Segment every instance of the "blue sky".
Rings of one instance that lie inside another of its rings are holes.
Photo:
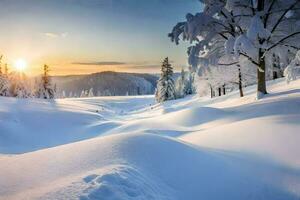
[[[0,49],[9,64],[16,59],[21,58],[27,61],[33,74],[41,64],[46,63],[52,66],[54,74],[77,74],[108,70],[146,72],[159,72],[159,62],[168,55],[177,68],[186,65],[186,45],[176,46],[167,38],[167,34],[177,22],[183,20],[187,12],[195,13],[200,10],[200,3],[196,0],[1,0],[0,13],[0,23],[3,28],[0,37]]]

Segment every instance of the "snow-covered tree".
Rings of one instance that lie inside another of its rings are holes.
[[[180,76],[177,78],[176,83],[176,93],[177,97],[183,97],[187,95],[193,94],[195,93],[194,82],[194,73],[189,70],[190,71],[184,71],[182,68]]]
[[[0,59],[0,96],[10,96],[10,83],[8,79],[7,75],[2,72],[2,60],[3,56],[1,54]]]
[[[86,90],[82,90],[81,95],[80,93],[80,98],[83,98],[88,96],[88,91]]]
[[[155,95],[157,102],[161,102],[174,99],[176,98],[176,94],[174,81],[172,77],[173,75],[173,69],[170,63],[169,62],[168,57],[164,59],[164,60],[161,67],[161,75],[157,83],[157,86]]]
[[[91,87],[88,93],[88,97],[94,97],[93,87],[92,89]]]
[[[8,76],[6,76],[2,74],[0,74],[0,96],[10,96],[10,83],[7,77]]]
[[[10,94],[12,97],[23,98],[29,98],[33,97],[33,94],[31,85],[30,81],[24,73],[17,72],[13,72],[9,74],[10,90]]]
[[[244,7],[238,11],[237,15],[245,14],[241,11],[247,11],[251,16],[247,24],[247,18],[243,16],[239,17],[243,23],[242,25],[248,30],[238,37],[235,42],[235,52],[247,58],[257,66],[257,73],[258,97],[262,94],[267,94],[266,86],[267,66],[266,66],[268,57],[272,57],[274,51],[278,53],[284,58],[289,50],[298,49],[300,45],[296,46],[294,40],[299,41],[300,31],[299,21],[300,19],[299,11],[300,7],[300,0],[258,0],[250,2],[245,1],[239,2],[235,1],[235,3],[229,11],[235,12],[234,9]],[[278,52],[276,49],[282,49]]]
[[[185,22],[181,22],[177,24],[169,35],[174,42],[178,44],[181,35],[183,40],[190,41],[193,45],[188,49],[189,63],[194,67],[198,65],[201,61],[201,53],[206,50],[212,51],[216,43],[223,42],[225,49],[225,53],[233,55],[238,61],[242,58],[246,58],[250,62],[257,68],[257,88],[258,94],[263,94],[267,93],[266,86],[266,80],[267,64],[266,60],[273,54],[276,49],[280,48],[281,57],[288,52],[299,48],[299,43],[291,42],[299,39],[300,31],[299,20],[300,0],[257,0],[253,1],[245,0],[200,0],[204,5],[203,11],[195,15],[187,14]]]
[[[61,96],[61,98],[66,98],[66,94],[64,90],[63,89]]]
[[[290,83],[288,82],[298,79],[296,78],[300,76],[300,52],[299,50],[295,57],[287,67],[284,72],[284,74],[286,78],[287,83]]]
[[[176,90],[176,96],[179,97],[183,97],[187,94],[185,93],[186,79],[186,71],[185,73],[184,69],[182,69],[181,72],[180,76],[177,79],[175,84],[176,88],[175,86]]]
[[[272,56],[272,69],[271,67],[272,73],[272,79],[275,79],[283,77],[284,73],[282,72],[284,71],[283,67],[285,67],[281,64],[280,59],[280,58],[277,54],[273,53]]]
[[[43,70],[43,74],[40,80],[38,81],[37,86],[36,96],[37,98],[48,99],[53,99],[55,96],[55,92],[54,88],[51,83],[51,80],[49,74],[49,67],[48,65],[44,65]]]

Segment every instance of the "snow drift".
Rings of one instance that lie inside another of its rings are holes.
[[[300,157],[299,153],[300,107],[300,80],[287,85],[282,80],[268,83],[271,93],[261,100],[255,101],[255,87],[246,88],[246,98],[237,98],[237,93],[211,100],[203,98],[191,97],[153,106],[153,96],[68,99],[51,102],[40,100],[17,100],[9,98],[0,98],[0,117],[0,199],[153,199],[300,199]]]

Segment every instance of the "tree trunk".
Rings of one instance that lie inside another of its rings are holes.
[[[278,77],[277,72],[275,71],[273,71],[273,80],[277,79]]]
[[[218,91],[219,96],[223,95],[221,93],[221,86],[220,88],[219,86]]]
[[[211,97],[212,99],[214,95],[213,94],[213,90],[211,84],[210,86],[210,91]]]
[[[222,87],[223,91],[223,95],[226,95],[226,92],[225,83]]]
[[[238,67],[238,81],[239,89],[240,97],[243,97],[244,96],[243,91],[242,81],[242,77],[241,68],[239,64]]]
[[[266,70],[265,59],[261,57],[263,57],[263,53],[262,49],[259,49],[259,68],[257,70],[257,92],[261,94],[267,94],[266,85],[266,80],[265,76],[266,74]]]
[[[264,56],[264,52],[263,49],[259,48],[258,53],[259,54],[258,61],[259,67],[257,70],[257,93],[258,99],[260,95],[267,94],[266,85],[266,77],[265,79],[266,71],[265,58],[262,56]],[[264,9],[264,1],[266,0],[258,0],[257,3],[257,10],[259,11],[263,11]],[[264,41],[260,41],[260,44],[264,43],[262,42]]]

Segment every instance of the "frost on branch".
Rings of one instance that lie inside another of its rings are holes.
[[[234,47],[234,52],[237,57],[240,53],[245,54],[251,58],[252,60],[257,61],[258,59],[258,48],[263,48],[264,44],[261,42],[267,39],[271,34],[266,28],[265,30],[263,23],[261,19],[258,15],[254,15],[256,16],[252,17],[251,22],[246,34],[243,34],[238,37],[235,42]]]
[[[249,39],[248,37],[243,34],[242,33],[235,41],[234,48],[234,52],[237,58],[240,54],[244,54],[248,56],[253,60],[257,60],[258,58],[258,52],[254,45],[253,44]]]

